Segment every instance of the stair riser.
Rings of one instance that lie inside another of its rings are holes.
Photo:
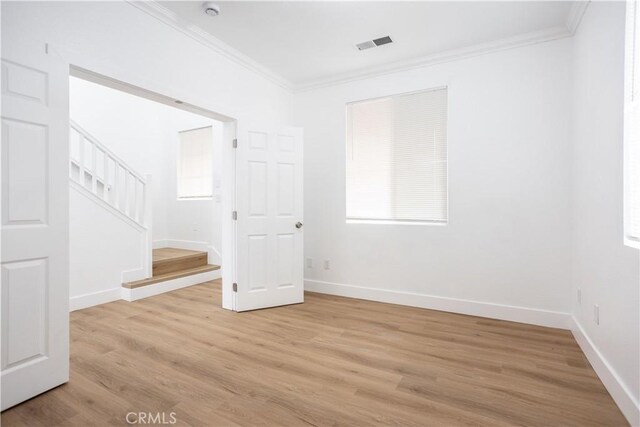
[[[186,287],[217,279],[221,277],[221,269],[170,280],[134,289],[122,288],[121,293],[121,299],[128,301],[133,301]]]
[[[153,276],[156,276],[188,269],[208,265],[208,258],[206,253],[203,254],[200,254],[175,260],[159,262],[154,262],[153,269]]]

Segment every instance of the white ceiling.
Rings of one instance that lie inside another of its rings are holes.
[[[205,15],[200,1],[161,1],[161,5],[167,8],[183,21],[195,25],[295,85],[304,85],[334,77],[357,73],[380,67],[530,33],[566,29],[573,2],[561,1],[444,2],[310,1],[297,2],[289,1],[266,2],[258,1],[219,1],[222,13],[216,17]],[[354,44],[387,35],[391,36],[394,43],[363,51],[358,51]]]

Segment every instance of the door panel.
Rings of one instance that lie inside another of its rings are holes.
[[[302,208],[302,130],[291,128],[278,131],[264,128],[250,128],[239,132],[240,136],[236,155],[237,167],[237,269],[235,301],[235,310],[242,311],[303,302],[303,229],[295,227],[297,222],[303,223]]]
[[[68,64],[47,53],[44,44],[31,44],[4,39],[2,46],[2,116],[1,175],[2,180],[1,239],[2,248],[1,261],[1,373],[2,379],[1,406],[3,410],[67,381],[69,352],[68,333],[68,152]]]
[[[48,211],[47,180],[46,176],[48,155],[47,128],[42,125],[2,118],[2,138],[5,143],[7,156],[3,157],[4,162],[3,167],[2,181],[7,203],[3,205],[5,212],[3,216],[3,226],[34,224],[46,224]]]
[[[47,329],[44,316],[46,311],[46,299],[48,284],[46,273],[47,269],[47,259],[37,259],[35,260],[3,263],[2,268],[3,296],[2,294],[3,305],[2,310],[5,315],[2,323],[13,327],[7,329],[3,347],[2,366],[3,370],[40,357],[46,357],[47,351],[47,345],[46,341]],[[29,313],[23,311],[22,307],[30,307]]]

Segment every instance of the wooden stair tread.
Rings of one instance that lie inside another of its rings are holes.
[[[206,266],[201,266],[163,274],[148,278],[132,282],[123,283],[122,286],[125,288],[132,289],[157,283],[180,278],[196,274],[203,273],[220,269],[220,266],[216,265],[204,265]]]
[[[184,259],[208,253],[207,252],[190,250],[179,249],[175,248],[159,248],[157,249],[153,249],[152,255],[154,264],[160,264]]]
[[[153,249],[153,258],[152,277],[159,277],[170,273],[174,273],[198,267],[203,267],[208,265],[208,252],[181,249],[168,247],[168,248]]]

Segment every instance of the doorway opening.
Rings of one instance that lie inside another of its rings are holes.
[[[232,148],[236,130],[235,119],[193,105],[72,66],[69,84],[70,139],[69,143],[70,207],[70,298],[72,310],[120,299],[132,301],[222,277],[222,306],[233,310],[232,287],[235,258],[235,225],[231,219],[235,190],[235,156]]]

